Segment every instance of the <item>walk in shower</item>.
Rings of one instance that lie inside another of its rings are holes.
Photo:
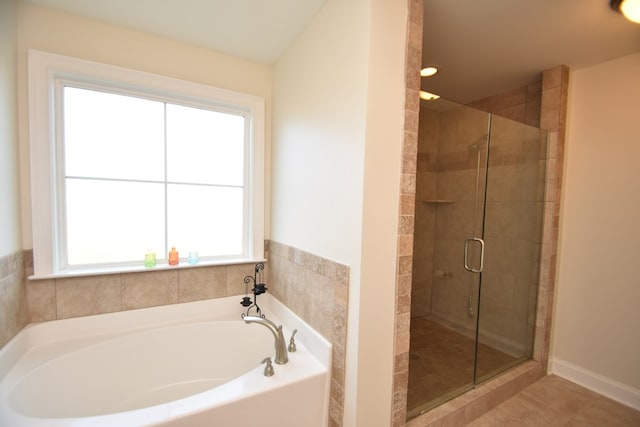
[[[440,99],[436,101],[421,101],[415,217],[407,416],[412,418],[527,360],[532,357],[543,217],[547,140],[545,131],[489,113]]]

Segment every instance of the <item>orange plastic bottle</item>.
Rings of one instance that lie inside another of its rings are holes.
[[[169,265],[178,265],[179,263],[179,254],[175,247],[172,247],[170,253],[169,251],[168,261]]]

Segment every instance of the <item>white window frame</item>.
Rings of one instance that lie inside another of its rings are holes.
[[[34,278],[43,278],[74,275],[101,274],[112,272],[144,270],[144,254],[141,254],[141,266],[119,266],[86,270],[71,269],[64,266],[58,253],[59,244],[58,227],[58,196],[56,166],[56,142],[61,134],[61,125],[56,122],[55,109],[62,106],[57,104],[56,87],[62,81],[81,82],[90,85],[110,86],[123,91],[141,92],[168,102],[179,100],[199,104],[207,104],[244,111],[249,122],[248,181],[248,206],[245,211],[248,234],[245,251],[240,257],[200,263],[208,265],[242,263],[264,260],[264,189],[265,105],[264,98],[178,79],[96,62],[34,50],[30,50],[28,54],[30,165],[34,267]]]

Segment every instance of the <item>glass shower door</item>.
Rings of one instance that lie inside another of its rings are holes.
[[[543,215],[547,136],[545,131],[500,117],[492,114],[486,192],[483,238],[486,248],[481,276],[478,322],[475,383],[480,383],[532,357]]]
[[[408,400],[408,417],[413,417],[474,387],[475,345],[480,274],[467,272],[462,261],[463,243],[467,242],[466,264],[476,271],[480,265],[480,244],[478,240],[482,237],[487,161],[489,113],[449,102],[446,108],[430,112],[423,103],[420,121],[424,126],[419,147],[416,196],[416,213],[413,268]]]
[[[544,131],[466,106],[440,100],[436,103],[421,103],[416,188],[416,209],[415,214],[407,416],[411,419],[532,357],[544,199],[544,185],[547,137]]]

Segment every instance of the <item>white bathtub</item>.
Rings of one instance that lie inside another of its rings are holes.
[[[0,426],[14,427],[61,426],[292,426],[326,426],[328,422],[329,380],[331,345],[273,297],[261,294],[259,302],[264,314],[276,324],[282,324],[287,342],[293,329],[298,329],[296,336],[297,351],[289,354],[289,363],[281,365],[274,364],[275,376],[265,378],[263,358],[274,357],[274,338],[270,331],[261,325],[244,323],[239,317],[243,310],[239,296],[28,325],[0,351]]]

